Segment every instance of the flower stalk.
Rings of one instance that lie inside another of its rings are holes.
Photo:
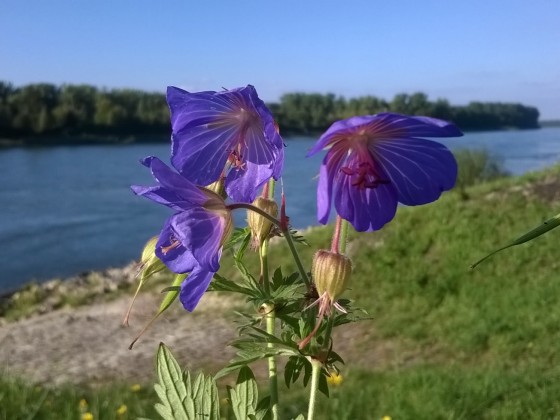
[[[315,407],[316,401],[319,382],[322,367],[322,363],[317,359],[311,358],[310,361],[312,365],[312,374],[310,388],[310,395],[309,400],[307,420],[313,420],[315,411]]]

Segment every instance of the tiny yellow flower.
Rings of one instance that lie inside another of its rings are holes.
[[[383,416],[381,420],[391,420],[391,417],[387,415]]]
[[[327,383],[334,386],[338,386],[342,384],[343,379],[342,375],[336,372],[332,372],[331,374],[330,372],[330,376],[327,376]]]
[[[84,413],[83,413],[81,417],[82,420],[94,420],[94,417],[92,413],[88,412]]]
[[[133,384],[130,388],[132,392],[136,392],[140,391],[142,387],[141,386],[140,384]]]
[[[127,406],[123,404],[116,410],[117,415],[124,415],[127,411]]]
[[[86,411],[88,407],[88,404],[86,400],[85,399],[81,399],[79,402],[79,407],[81,411]]]

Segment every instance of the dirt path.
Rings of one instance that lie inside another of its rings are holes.
[[[45,384],[55,385],[68,382],[77,383],[101,383],[112,380],[143,383],[153,381],[155,374],[154,360],[159,342],[163,342],[170,347],[181,365],[196,372],[202,369],[207,373],[214,373],[234,356],[234,350],[227,345],[236,335],[235,323],[224,314],[233,314],[234,302],[222,294],[207,293],[194,313],[188,313],[178,304],[163,315],[137,343],[131,351],[127,348],[135,336],[156,312],[162,296],[154,292],[141,295],[137,301],[131,317],[131,327],[123,327],[121,323],[131,298],[126,296],[113,301],[95,303],[81,307],[57,310],[0,326],[0,371]],[[381,339],[375,332],[375,323],[370,321],[345,326],[335,331],[335,350],[353,366],[374,370],[413,364],[426,359],[438,360],[438,352],[431,348],[420,348],[395,340]],[[264,366],[257,368],[255,373],[259,376],[264,374]]]
[[[219,313],[223,313],[224,297],[209,294],[204,297],[196,312],[191,315],[177,305],[177,309],[168,311],[141,339],[132,350],[127,349],[135,335],[156,311],[161,297],[147,294],[140,297],[136,303],[131,319],[131,326],[127,328],[120,324],[131,298],[121,298],[111,302],[94,304],[74,309],[63,309],[0,326],[0,370],[39,382],[53,384],[68,382],[101,382],[113,379],[143,382],[154,376],[154,358],[160,340],[166,343],[185,367],[191,367],[197,370],[204,366],[221,365],[233,356],[233,351],[226,346],[235,332],[230,322],[220,316],[212,316],[213,309],[220,307]]]

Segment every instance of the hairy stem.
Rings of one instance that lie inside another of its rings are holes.
[[[273,420],[279,420],[279,401],[278,386],[277,369],[275,357],[271,355],[268,359],[269,386],[270,392],[270,406]],[[264,308],[266,312],[266,325],[267,333],[273,335],[275,334],[275,309],[273,304],[266,304]],[[267,346],[272,347],[272,343],[268,343]]]
[[[312,369],[312,375],[310,387],[310,394],[308,410],[307,420],[313,420],[315,411],[315,407],[317,394],[319,382],[322,366],[321,362],[315,359],[311,359]]]

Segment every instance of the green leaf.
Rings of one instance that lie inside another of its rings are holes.
[[[522,244],[538,237],[559,226],[560,226],[560,214],[557,215],[549,219],[539,226],[535,228],[511,242],[503,247],[496,250],[487,255],[473,264],[472,264],[470,268],[473,269],[478,265],[495,254],[501,251],[514,246]]]
[[[268,396],[264,398],[258,403],[256,410],[256,420],[262,420],[266,417],[269,412],[271,398],[272,397]]]
[[[229,240],[224,246],[224,250],[231,248],[241,243],[244,243],[251,234],[249,226],[244,228],[235,228],[234,232]]]
[[[318,390],[324,394],[328,399],[329,396],[329,391],[328,384],[326,376],[322,371],[320,374],[320,375],[318,387]]]
[[[187,274],[176,274],[172,285],[164,290],[167,293],[160,305],[159,310],[156,316],[158,316],[170,307],[171,304],[175,301],[178,296],[180,292],[180,286],[187,276]]]
[[[156,393],[160,399],[161,403],[156,404],[156,409],[161,416],[165,419],[189,420],[195,418],[194,405],[192,400],[188,395],[182,372],[177,362],[167,347],[161,342],[157,354],[157,370],[159,382],[155,386]]]
[[[157,356],[157,364],[158,382],[154,387],[160,401],[155,407],[157,411],[164,419],[195,420],[199,419],[210,420],[220,420],[218,392],[215,381],[212,377],[206,377],[202,374],[199,374],[192,385],[190,373],[183,374],[177,362],[169,350],[164,344],[160,343]]]
[[[237,420],[245,420],[256,415],[256,410],[258,403],[258,388],[253,374],[250,368],[244,365],[240,370],[235,387],[228,389],[233,412]]]
[[[298,415],[295,419],[292,420],[305,420],[305,418],[303,414]]]
[[[250,242],[251,238],[251,233],[249,228],[246,228],[244,234],[244,235],[240,241],[239,240],[240,245],[236,252],[234,254],[234,258],[237,262],[238,261],[242,260],[246,250]]]

